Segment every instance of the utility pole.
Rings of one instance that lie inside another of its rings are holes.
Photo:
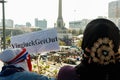
[[[2,19],[3,24],[2,22],[3,28],[3,49],[6,49],[6,35],[5,32],[6,34],[5,29],[5,11],[4,7],[5,9],[4,4],[6,1],[2,0],[0,2],[1,4],[2,2],[2,13],[3,21]]]

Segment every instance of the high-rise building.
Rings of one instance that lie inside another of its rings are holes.
[[[116,19],[120,18],[120,0],[116,0],[118,1],[113,1],[109,3],[108,10],[108,17],[111,18],[116,18]]]
[[[42,29],[46,29],[47,27],[47,21],[45,19],[41,20],[38,20],[36,17],[35,20],[35,26],[41,28]]]

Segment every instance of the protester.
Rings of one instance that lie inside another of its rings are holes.
[[[26,48],[15,48],[13,49],[7,49],[0,53],[0,60],[4,62],[4,66],[3,66],[1,71],[0,74],[0,80],[49,80],[46,76],[37,74],[38,73],[30,72],[32,71],[32,67],[30,59],[30,55],[27,51]]]
[[[79,79],[75,71],[75,68],[72,66],[66,65],[62,67],[61,68],[58,73],[57,80],[79,80]]]
[[[73,73],[77,72],[76,73],[79,78],[79,80],[120,80],[120,52],[119,48],[120,42],[120,35],[118,27],[111,21],[107,19],[101,18],[97,18],[99,19],[95,19],[88,23],[84,31],[83,36],[82,45],[81,47],[83,51],[82,55],[82,59],[80,64],[74,67],[75,72],[73,71],[69,71],[68,76],[60,75],[65,78],[66,76],[66,80],[69,80],[69,74]],[[74,80],[74,76],[73,78],[70,80]]]

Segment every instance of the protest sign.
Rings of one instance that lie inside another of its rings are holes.
[[[13,48],[21,48],[26,47],[29,52],[32,53],[39,53],[58,50],[61,49],[59,47],[57,33],[56,29],[52,28],[50,29],[49,29],[33,32],[20,35],[14,36],[11,37],[11,44]]]

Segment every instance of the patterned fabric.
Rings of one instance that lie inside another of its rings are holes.
[[[26,58],[27,60],[28,51],[27,53],[25,47],[22,52],[19,53],[16,57],[6,63],[9,64],[16,64],[25,60]]]
[[[112,63],[113,64],[114,63],[115,64],[117,60],[116,60],[118,56],[119,58],[120,55],[119,50],[116,54],[113,49],[114,48],[113,41],[108,38],[104,37],[106,38],[99,38],[93,45],[91,49],[86,48],[86,50],[90,55],[90,57],[84,54],[84,57],[88,57],[89,58],[88,63],[94,62],[99,64],[106,65]]]
[[[14,49],[7,49],[0,54],[0,60],[4,62],[5,63],[6,63],[5,67],[4,65],[1,72],[0,73],[0,80],[49,80],[48,77],[35,73],[29,71],[32,70],[31,64],[30,57],[29,53],[26,51],[26,48],[16,48]]]
[[[13,65],[18,67],[22,67],[25,71],[26,70],[32,71],[32,66],[30,58],[30,54],[27,52],[26,48],[15,48],[11,49],[7,49],[3,51],[0,55],[0,60],[7,64],[8,65]]]

